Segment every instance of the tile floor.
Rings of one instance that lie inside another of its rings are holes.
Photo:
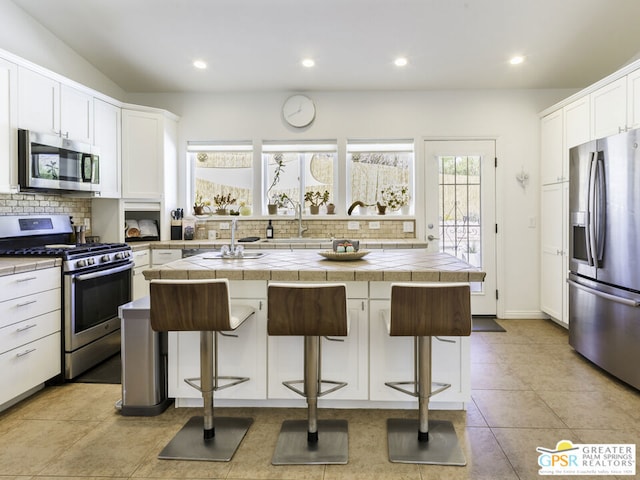
[[[228,463],[192,462],[157,460],[156,455],[194,412],[190,409],[170,409],[160,416],[148,418],[122,417],[113,410],[114,402],[120,398],[120,385],[72,384],[48,388],[0,414],[0,479],[211,479],[335,480],[360,479],[493,479],[538,479],[536,446],[553,447],[559,440],[567,439],[577,443],[640,443],[640,393],[615,380],[580,357],[567,345],[567,332],[551,322],[542,320],[500,320],[507,333],[473,333],[472,338],[472,401],[467,411],[433,411],[432,418],[453,420],[468,461],[467,467],[421,466],[387,462],[385,419],[389,416],[410,416],[412,411],[351,410],[323,410],[320,416],[349,419],[350,445],[349,465],[340,466],[313,466],[275,467],[269,464],[283,418],[305,418],[304,409],[225,409],[230,415],[251,415],[256,420],[233,460]]]

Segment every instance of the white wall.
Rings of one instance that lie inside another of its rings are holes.
[[[0,48],[32,62],[119,100],[123,99],[124,93],[122,89],[40,24],[9,0],[0,0]]]
[[[573,93],[568,90],[518,91],[476,91],[340,92],[307,92],[317,104],[317,117],[311,127],[299,131],[286,126],[282,120],[280,110],[289,93],[169,94],[137,94],[128,96],[126,101],[168,109],[181,117],[179,128],[180,184],[186,183],[185,145],[188,140],[194,140],[337,139],[339,143],[351,138],[442,138],[447,137],[496,138],[499,163],[497,183],[499,235],[498,240],[498,261],[503,270],[499,277],[500,300],[498,314],[504,318],[539,318],[539,228],[529,228],[529,218],[539,219],[539,121],[538,112]],[[524,191],[514,177],[522,168],[530,175],[530,186]],[[425,226],[419,214],[417,220],[418,238],[424,238]],[[418,142],[417,161],[422,159],[422,142]],[[182,192],[183,203],[188,206],[186,193]]]

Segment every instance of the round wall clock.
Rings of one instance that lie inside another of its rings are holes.
[[[316,112],[314,103],[308,96],[298,94],[290,97],[284,103],[282,110],[284,120],[293,127],[301,128],[310,125],[314,120]]]

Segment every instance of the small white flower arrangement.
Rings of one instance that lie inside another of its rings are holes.
[[[406,185],[393,185],[383,188],[381,191],[381,203],[386,206],[391,210],[397,210],[402,207],[408,205],[410,200],[410,196]]]

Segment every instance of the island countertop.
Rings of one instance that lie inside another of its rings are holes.
[[[317,250],[299,249],[295,250],[266,250],[261,258],[229,259],[216,258],[212,253],[205,253],[175,261],[143,272],[145,279],[190,279],[227,278],[231,280],[315,281],[410,281],[479,282],[484,280],[485,272],[447,253],[429,252],[425,249],[410,249],[372,250],[362,259],[346,261],[334,261],[323,258]]]

